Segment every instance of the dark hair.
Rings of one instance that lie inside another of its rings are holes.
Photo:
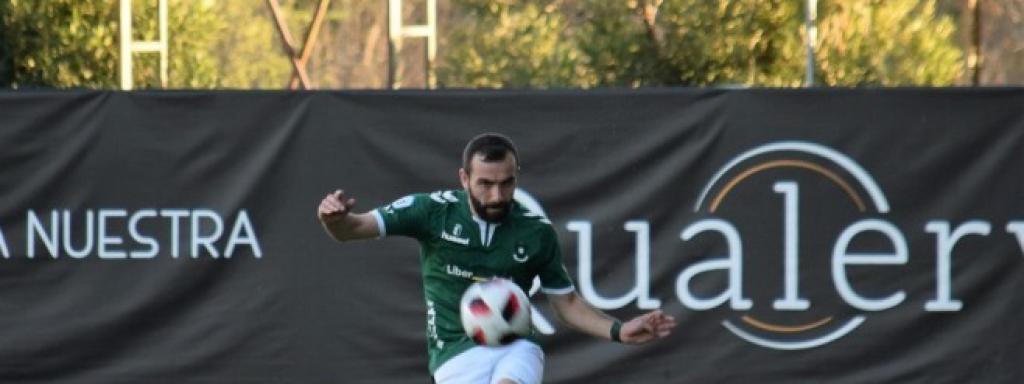
[[[483,155],[483,161],[488,162],[494,162],[503,161],[510,152],[518,164],[519,159],[517,149],[511,140],[506,136],[496,133],[485,133],[475,137],[469,141],[463,152],[463,167],[468,173],[470,170],[470,164],[473,157],[478,154]]]

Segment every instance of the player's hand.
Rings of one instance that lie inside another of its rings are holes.
[[[326,195],[322,200],[318,208],[318,219],[325,223],[332,223],[344,219],[350,213],[352,208],[355,204],[355,199],[346,197],[343,191],[340,189]]]
[[[623,324],[620,333],[620,339],[623,344],[642,344],[657,339],[667,337],[676,325],[674,317],[666,315],[659,310],[656,310],[635,318]]]

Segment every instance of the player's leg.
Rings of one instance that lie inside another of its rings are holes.
[[[525,340],[519,340],[507,346],[508,350],[495,365],[493,375],[490,382],[494,384],[540,384],[543,377],[544,354],[540,347],[532,342]]]
[[[483,347],[474,347],[457,355],[441,365],[434,373],[434,379],[436,384],[477,384],[489,382],[491,375],[493,366],[502,355],[499,351]]]

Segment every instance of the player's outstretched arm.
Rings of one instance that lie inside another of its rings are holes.
[[[666,315],[659,310],[652,311],[615,326],[619,322],[589,305],[575,292],[562,295],[549,295],[550,302],[559,318],[570,326],[590,335],[609,340],[613,339],[613,328],[618,331],[618,340],[625,344],[640,344],[668,336],[676,325],[676,321],[672,316]]]
[[[351,212],[355,204],[355,199],[346,197],[343,191],[339,189],[326,195],[322,200],[318,208],[318,217],[322,225],[328,234],[337,241],[342,241],[374,238],[379,236],[379,230],[375,218],[369,213],[357,214]]]

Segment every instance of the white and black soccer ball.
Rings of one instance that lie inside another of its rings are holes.
[[[530,306],[528,297],[519,286],[510,280],[502,279],[493,279],[475,283],[468,288],[463,295],[460,305],[461,319],[466,334],[479,345],[494,346],[507,344],[530,333]]]

